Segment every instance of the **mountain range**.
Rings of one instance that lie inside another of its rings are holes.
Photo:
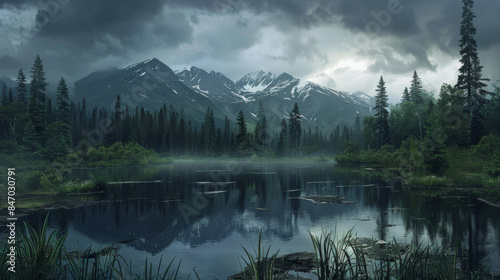
[[[374,104],[374,98],[362,92],[349,93],[328,88],[315,83],[301,80],[287,73],[275,74],[261,70],[247,74],[237,81],[233,81],[221,73],[213,71],[209,72],[197,67],[191,66],[175,71],[157,59],[153,58],[130,66],[97,71],[75,82],[73,100],[78,103],[85,97],[88,109],[96,106],[105,108],[109,111],[113,110],[116,97],[120,95],[122,106],[127,106],[132,109],[139,105],[150,110],[157,110],[164,104],[173,106],[178,109],[182,107],[187,119],[199,124],[203,121],[208,106],[213,109],[217,125],[222,126],[225,114],[234,122],[239,111],[242,110],[250,127],[257,122],[258,103],[262,100],[266,113],[266,117],[270,126],[276,131],[279,127],[282,119],[287,117],[296,102],[302,116],[302,126],[314,129],[316,126],[326,132],[330,132],[338,125],[352,126],[357,115],[361,117],[372,115],[371,111]]]

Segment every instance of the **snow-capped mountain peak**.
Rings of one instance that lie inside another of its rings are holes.
[[[362,103],[362,104],[367,106],[374,107],[375,105],[375,98],[365,93],[360,91],[355,91],[357,92],[353,92],[349,95],[354,99],[357,100]]]
[[[240,79],[236,82],[236,86],[240,89],[245,91],[254,92],[263,91],[277,76],[269,72],[265,73],[262,69],[258,71],[255,71],[247,74]]]

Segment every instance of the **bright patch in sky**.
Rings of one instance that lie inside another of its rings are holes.
[[[366,63],[363,61],[359,61],[361,60],[356,61],[352,59],[345,59],[343,60],[342,60],[334,66],[331,70],[333,72],[336,70],[340,69],[341,70],[346,69],[360,72],[365,71],[366,71],[368,67]]]

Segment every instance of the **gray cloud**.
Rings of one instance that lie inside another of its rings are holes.
[[[0,9],[13,7],[19,9],[26,5],[33,5],[37,2],[34,0],[0,0]]]
[[[390,73],[394,74],[411,72],[416,70],[425,69],[433,71],[436,71],[437,65],[431,62],[425,50],[418,46],[412,44],[404,43],[398,46],[388,46],[377,49],[374,49],[366,51],[365,55],[370,56],[375,58],[375,62],[368,67],[368,70],[375,73]]]
[[[202,62],[206,65],[214,64],[220,72],[236,72],[235,63],[243,52],[262,43],[262,31],[270,27],[285,38],[280,44],[280,54],[272,56],[268,65],[245,65],[240,67],[267,70],[276,66],[304,63],[300,73],[305,75],[313,73],[335,59],[330,51],[336,46],[325,46],[319,36],[331,36],[327,28],[344,29],[347,33],[357,35],[369,33],[369,38],[376,39],[377,45],[360,46],[357,54],[374,61],[367,70],[373,72],[405,73],[422,69],[438,71],[440,66],[430,58],[430,51],[437,49],[454,57],[458,57],[459,28],[462,2],[455,0],[306,0],[149,0],[145,1],[127,0],[48,0],[41,3],[61,3],[57,9],[45,11],[36,0],[0,0],[0,9],[14,12],[25,9],[38,10],[37,17],[40,29],[34,30],[23,30],[29,27],[24,18],[18,19],[19,32],[25,34],[25,41],[12,45],[17,53],[1,44],[0,69],[9,70],[12,64],[17,64],[11,69],[30,66],[36,54],[40,54],[47,64],[48,74],[56,72],[55,76],[68,75],[75,80],[100,67],[107,67],[114,63],[133,62],[163,53],[165,58],[170,53],[183,54],[170,60],[178,64],[185,63]],[[500,30],[493,24],[500,13],[500,2],[496,0],[476,1],[475,11],[478,16],[475,21],[478,32],[476,37],[480,53],[486,50],[492,53],[500,47]],[[311,35],[306,32],[317,27],[325,27],[322,34]],[[0,30],[9,25],[8,19],[1,18]],[[258,61],[262,63],[269,54],[264,51]]]

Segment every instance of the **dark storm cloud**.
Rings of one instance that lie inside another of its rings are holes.
[[[433,71],[437,70],[437,65],[432,63],[427,55],[426,51],[422,48],[413,44],[404,43],[396,46],[387,46],[377,49],[365,51],[364,55],[368,56],[375,57],[375,62],[368,67],[368,70],[375,73],[381,72],[394,74],[411,72],[420,69],[425,69]]]
[[[375,1],[363,0],[343,0],[336,2],[334,9],[336,14],[340,15],[342,25],[349,30],[371,34],[376,33],[375,35],[393,35],[403,37],[414,35],[420,32],[411,4],[403,0],[379,0]]]
[[[385,12],[388,12],[390,17],[387,24],[384,23],[383,33],[389,33],[397,35],[412,35],[419,31],[415,18],[410,5],[405,5],[409,0],[342,0],[338,1],[324,0],[311,0],[307,1],[299,0],[256,0],[252,1],[236,0],[172,0],[168,4],[173,7],[179,7],[190,8],[205,11],[211,13],[238,13],[244,11],[250,11],[256,14],[275,14],[275,20],[280,20],[284,23],[293,26],[307,28],[324,24],[333,23],[340,23],[349,30],[365,32],[367,26],[371,21],[386,20]],[[281,23],[274,21],[275,25]]]
[[[436,8],[438,12],[435,13],[435,17],[425,23],[425,30],[429,36],[429,42],[437,46],[444,52],[452,54],[458,54],[460,35],[460,28],[462,9],[462,5],[461,1],[443,1]],[[497,24],[500,11],[500,1],[488,0],[475,1],[473,11],[477,17],[474,20],[474,25],[477,29],[477,33],[475,37],[478,44],[479,50],[486,49],[496,46],[500,46],[500,30]],[[423,6],[433,4],[428,0],[421,0]]]
[[[48,72],[49,75],[69,75],[75,80],[89,73],[84,71],[94,71],[87,66],[100,67],[98,61],[102,60],[106,63],[123,63],[136,55],[160,48],[174,48],[183,43],[190,42],[193,31],[188,13],[164,8],[166,0],[149,0],[145,1],[127,0],[43,0],[19,2],[16,7],[3,2],[5,10],[10,10],[14,15],[19,8],[37,11],[36,16],[33,20],[34,29],[11,37],[11,41],[16,41],[20,37],[20,44],[13,46],[17,56],[21,61],[23,65],[29,65],[38,53],[48,63],[52,62],[53,70]],[[20,30],[29,24],[19,25]],[[55,68],[59,73],[55,74]]]
[[[86,50],[97,42],[105,42],[111,37],[121,44],[125,44],[123,50],[131,47],[141,50],[149,46],[144,37],[150,35],[156,35],[164,45],[175,45],[189,40],[192,30],[186,15],[169,11],[166,16],[162,18],[163,9],[165,1],[161,0],[137,1],[133,0],[124,1],[120,0],[93,1],[77,0],[68,0],[68,4],[61,6],[61,11],[54,17],[49,19],[38,36],[52,39],[64,38],[66,42],[71,42],[75,49],[81,48]],[[36,18],[43,21],[44,10],[40,10]],[[119,54],[120,48],[110,48],[111,54]]]
[[[215,14],[222,14],[239,13],[244,11],[248,11],[257,15],[264,14],[274,14],[273,24],[285,23],[292,26],[307,27],[315,26],[321,24],[333,22],[335,17],[331,10],[333,1],[325,0],[311,0],[307,1],[299,0],[279,0],[275,1],[265,0],[255,0],[251,1],[241,0],[211,0],[207,1],[201,0],[171,0],[168,5],[172,7],[177,7],[188,8]]]
[[[284,36],[282,55],[273,57],[293,63],[299,58],[315,62],[310,65],[320,67],[328,63],[327,49],[306,32],[314,27],[340,27],[356,35],[365,35],[379,42],[378,46],[362,45],[358,53],[375,62],[368,69],[374,72],[408,72],[421,69],[436,70],[437,64],[430,59],[429,51],[437,48],[446,53],[458,58],[459,31],[462,1],[455,0],[243,0],[43,0],[0,0],[0,9],[18,10],[30,8],[38,11],[37,18],[40,27],[33,32],[26,31],[26,41],[14,46],[18,52],[16,58],[24,65],[30,65],[37,53],[46,61],[53,61],[53,68],[60,68],[61,73],[73,73],[80,78],[83,71],[91,71],[83,66],[91,64],[95,67],[121,60],[132,62],[138,57],[147,56],[149,52],[186,47],[195,51],[176,59],[214,59],[224,61],[236,61],[241,52],[260,43],[262,28],[273,27]],[[500,30],[495,23],[500,12],[500,0],[481,0],[476,2],[474,10],[477,16],[475,20],[479,50],[500,46]],[[2,18],[0,28],[9,23]],[[218,20],[221,16],[228,20],[222,23]],[[19,24],[19,30],[29,25]]]

